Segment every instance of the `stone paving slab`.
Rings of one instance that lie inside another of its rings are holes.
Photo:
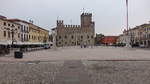
[[[63,67],[60,71],[60,72],[56,77],[54,83],[55,84],[93,84],[93,82],[88,75],[88,73],[86,69],[82,63],[81,61],[65,61]]]

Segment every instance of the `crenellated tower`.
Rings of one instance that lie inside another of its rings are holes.
[[[57,27],[63,27],[64,25],[64,24],[63,20],[57,20]]]
[[[92,21],[92,14],[90,13],[82,13],[81,16],[81,27],[83,28],[87,27],[91,27]]]

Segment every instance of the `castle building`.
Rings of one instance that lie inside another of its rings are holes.
[[[56,36],[56,44],[58,47],[67,46],[85,45],[91,46],[94,45],[94,41],[95,29],[95,22],[92,21],[92,14],[90,13],[82,13],[81,16],[81,25],[64,25],[64,21],[62,20],[57,20],[57,24],[56,31],[57,35]]]

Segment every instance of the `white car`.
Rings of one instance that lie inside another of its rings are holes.
[[[50,45],[45,45],[44,47],[45,49],[49,49],[50,47]]]
[[[143,45],[140,45],[140,48],[145,48],[145,45],[141,44]]]

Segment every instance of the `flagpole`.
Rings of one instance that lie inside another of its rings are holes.
[[[126,21],[127,25],[126,23],[127,28],[126,41],[126,46],[127,48],[131,48],[130,41],[131,40],[129,30],[129,16],[128,12],[129,14],[128,9],[128,0],[126,0],[126,19],[127,23]]]
[[[128,0],[126,0],[126,13],[128,14],[126,14],[127,26],[126,24],[127,28],[127,36],[128,34],[129,27],[128,29],[129,25],[128,12]]]

